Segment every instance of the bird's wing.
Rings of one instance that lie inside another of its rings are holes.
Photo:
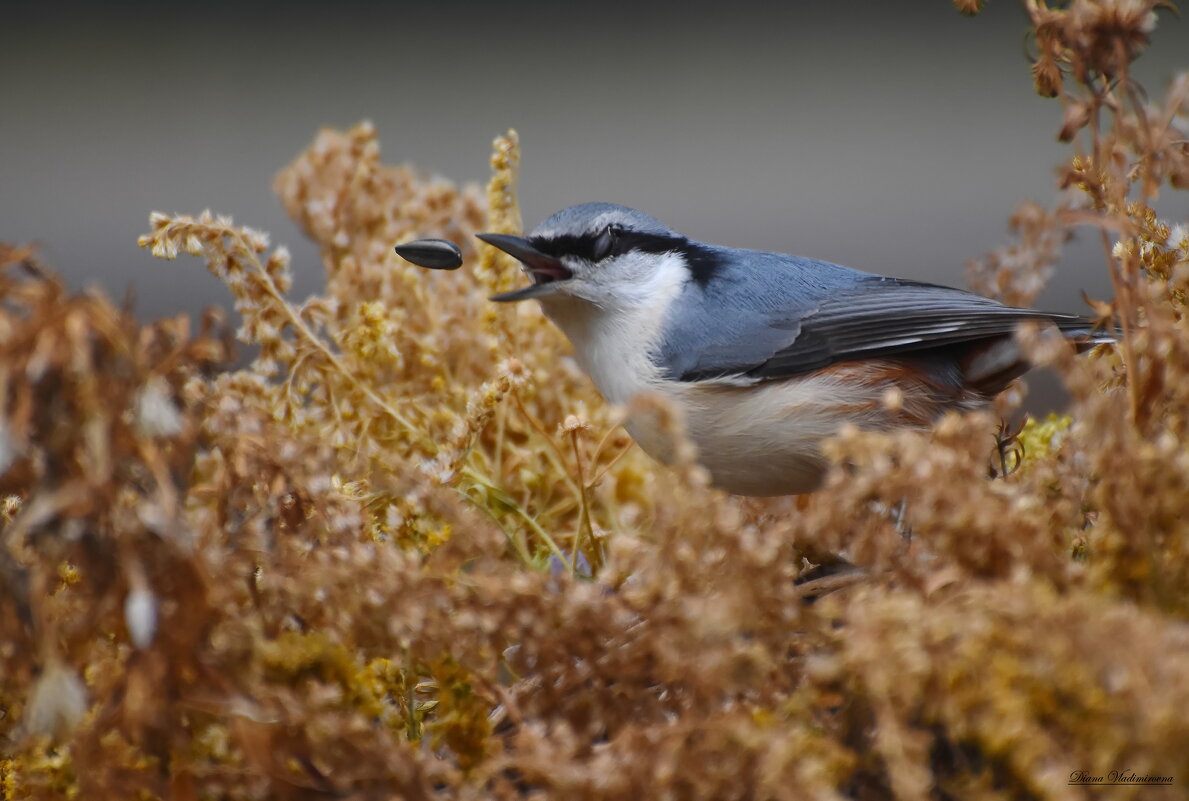
[[[658,360],[673,378],[685,381],[724,379],[753,381],[776,379],[816,370],[843,361],[906,354],[1010,334],[1025,320],[1048,320],[1067,332],[1089,334],[1093,322],[1089,318],[1010,307],[970,292],[923,283],[862,274],[849,285],[826,291],[814,291],[808,300],[799,286],[786,303],[779,302],[779,284],[769,285],[768,308],[742,310],[742,314],[730,313],[730,326],[715,322],[704,310],[688,315],[668,328]]]

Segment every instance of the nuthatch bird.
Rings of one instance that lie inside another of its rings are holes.
[[[490,298],[503,303],[537,298],[546,316],[570,339],[578,363],[608,402],[627,406],[635,396],[657,392],[681,410],[687,433],[716,486],[736,494],[766,496],[809,492],[819,486],[826,468],[820,444],[847,422],[865,428],[925,427],[946,411],[982,408],[1029,366],[1012,336],[1020,323],[1031,319],[1053,325],[1082,346],[1113,339],[1094,331],[1090,318],[1010,307],[973,293],[930,284],[875,275],[803,257],[709,245],[682,236],[646,214],[616,204],[588,203],[561,210],[524,237],[487,233],[477,237],[519,260],[533,284]],[[624,426],[644,451],[664,462],[673,455],[673,444],[651,416],[629,416]],[[889,405],[889,391],[901,401]]]

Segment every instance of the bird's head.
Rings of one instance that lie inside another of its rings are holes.
[[[551,299],[567,296],[580,299],[606,310],[649,305],[664,289],[702,278],[697,272],[707,267],[708,249],[684,237],[644,213],[622,206],[604,203],[588,203],[570,207],[549,217],[525,237],[489,233],[477,234],[478,238],[518,259],[533,283],[523,288],[493,296],[492,301],[508,302],[539,298],[548,306]]]

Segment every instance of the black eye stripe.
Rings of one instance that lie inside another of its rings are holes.
[[[530,240],[534,248],[551,256],[558,257],[569,255],[596,262],[608,257],[622,255],[633,250],[651,253],[663,253],[684,250],[689,242],[685,237],[628,231],[613,229],[607,243],[608,230],[580,235],[562,235],[551,237],[534,237]]]
[[[678,235],[651,234],[614,228],[608,244],[606,229],[600,232],[580,235],[562,235],[551,237],[534,237],[530,240],[534,248],[555,258],[570,255],[595,263],[609,257],[622,255],[633,250],[649,253],[679,253],[683,256],[693,279],[699,286],[704,287],[719,273],[721,262],[720,254],[705,246]]]

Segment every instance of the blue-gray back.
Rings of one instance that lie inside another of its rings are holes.
[[[689,281],[665,318],[661,343],[653,358],[671,379],[688,381],[729,377],[759,380],[787,377],[855,359],[923,352],[1011,334],[1020,322],[1027,319],[1050,320],[1063,330],[1089,332],[1090,319],[1009,307],[982,296],[952,288],[880,276],[802,257],[697,245],[703,257],[715,263],[706,281]]]

